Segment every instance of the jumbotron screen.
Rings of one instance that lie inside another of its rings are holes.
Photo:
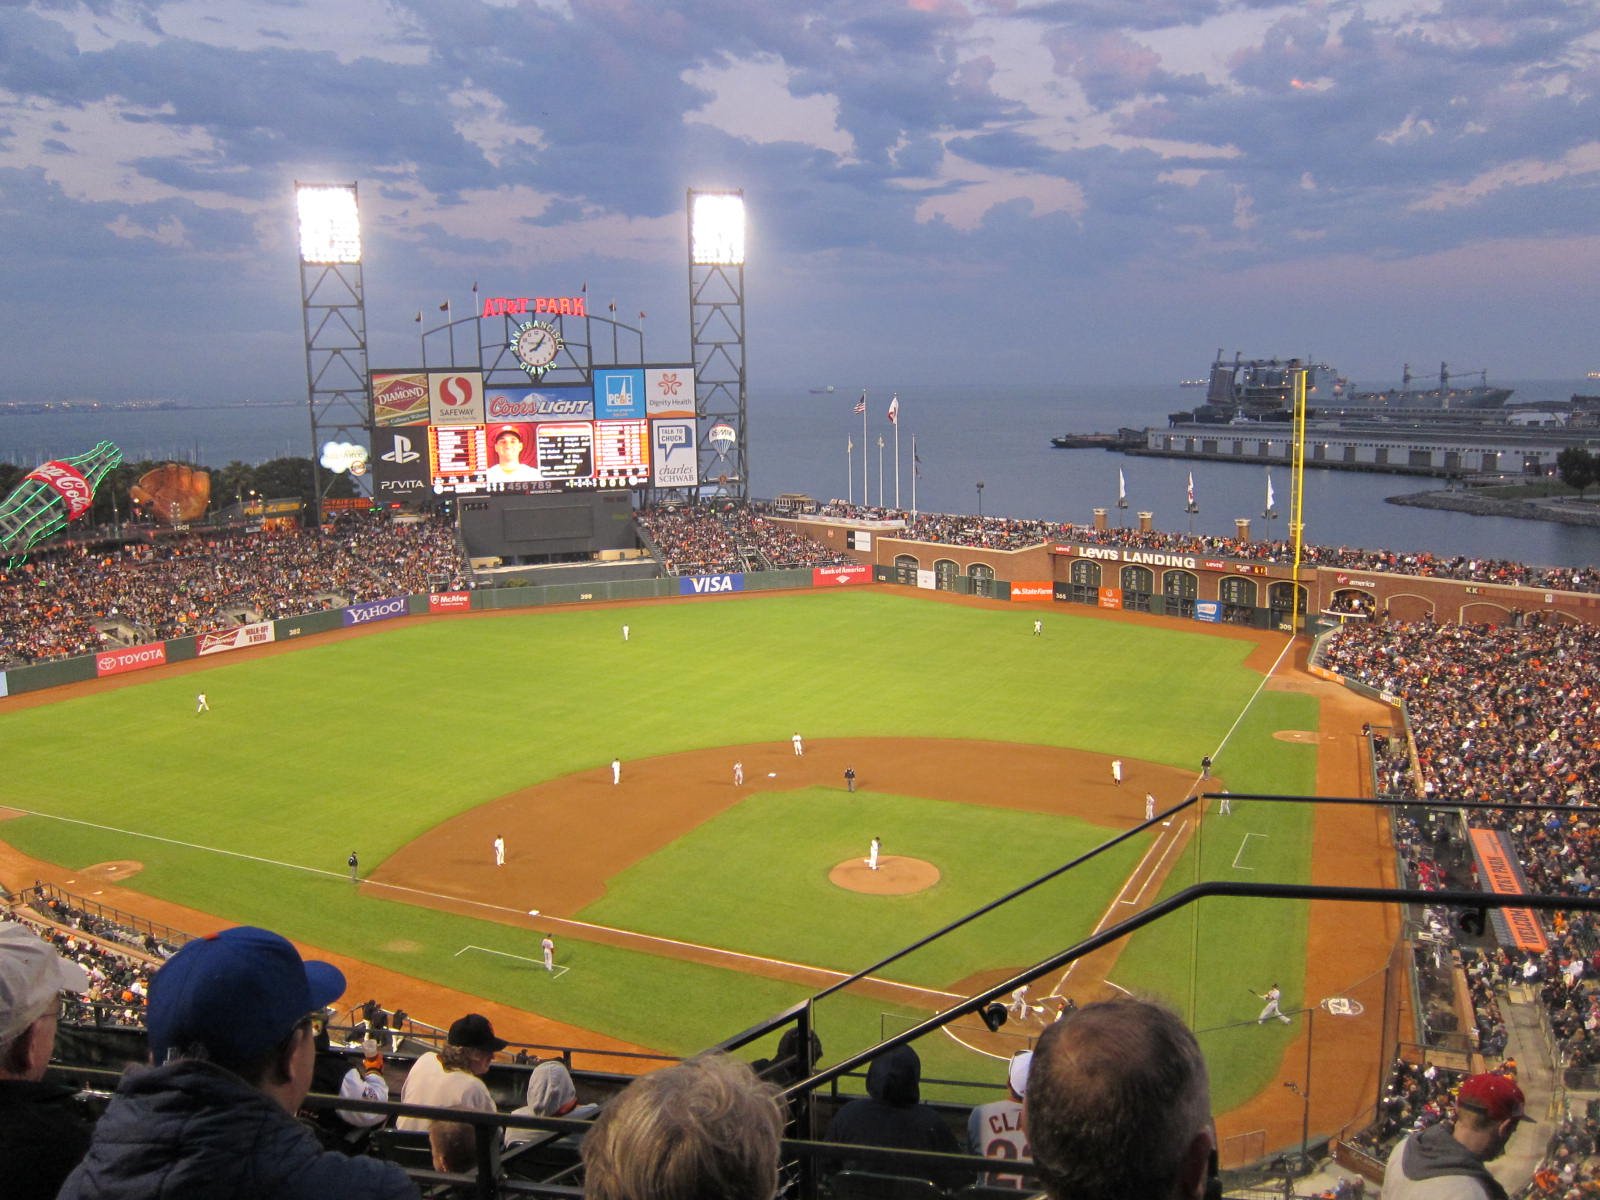
[[[498,422],[466,426],[429,425],[430,474],[435,492],[442,494],[467,494],[487,492],[534,492],[637,487],[650,482],[649,423],[646,419],[623,420],[560,420],[533,422]]]

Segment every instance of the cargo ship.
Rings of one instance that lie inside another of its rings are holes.
[[[1495,410],[1503,406],[1513,390],[1487,386],[1485,370],[1451,373],[1446,363],[1441,363],[1438,388],[1413,390],[1409,363],[1404,366],[1402,388],[1376,392],[1356,392],[1330,364],[1295,359],[1244,359],[1238,353],[1230,363],[1219,349],[1210,372],[1205,403],[1193,409],[1168,415],[1171,424],[1288,420],[1291,416],[1295,375],[1305,372],[1308,410],[1326,416],[1375,417],[1403,409],[1410,415],[1428,411]],[[1476,376],[1481,380],[1476,386],[1454,386],[1451,380]]]

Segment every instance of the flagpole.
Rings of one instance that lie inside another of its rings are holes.
[[[449,365],[452,370],[455,366],[453,335],[453,323],[451,309],[451,301],[447,298],[443,307],[446,315],[450,361]]]
[[[418,310],[416,314],[415,320],[418,326],[419,344],[419,365],[426,367],[425,336],[422,321],[422,311]]]
[[[884,439],[879,434],[877,441],[879,472],[879,501],[878,508],[884,508],[884,484],[883,453],[885,445]]]
[[[853,440],[847,436],[847,503],[853,505]]]
[[[894,427],[894,460],[896,469],[895,476],[895,491],[896,509],[899,510],[901,506],[900,497],[900,464],[898,438],[898,396],[896,392],[891,403],[897,415],[892,423]]]
[[[911,493],[912,503],[911,507],[913,520],[914,522],[917,514],[916,483],[919,473],[915,434],[912,439],[913,461],[913,471]]]
[[[869,503],[868,474],[868,459],[867,452],[868,444],[866,390],[864,389],[862,395],[863,449],[863,506]]]

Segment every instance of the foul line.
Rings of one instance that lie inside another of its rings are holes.
[[[745,962],[767,964],[835,979],[849,979],[852,973],[772,957],[753,954],[568,918],[540,915],[539,921],[548,925],[588,931],[643,943],[674,947]],[[326,870],[89,821],[27,809],[7,803],[6,808],[28,815],[179,847],[306,873],[330,879],[347,879],[347,872]],[[525,910],[368,878],[358,881],[368,888],[381,889],[527,918]],[[858,982],[921,996],[952,1000],[965,999],[962,995],[876,977],[868,976]]]

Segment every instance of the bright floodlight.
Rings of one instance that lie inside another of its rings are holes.
[[[361,259],[360,229],[355,185],[296,184],[296,193],[301,261],[309,263],[359,263]]]
[[[740,265],[745,262],[745,213],[742,192],[700,192],[690,191],[691,264]]]

